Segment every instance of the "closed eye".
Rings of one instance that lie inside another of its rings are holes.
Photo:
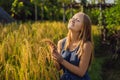
[[[79,22],[81,21],[79,19],[75,19]]]
[[[81,21],[77,18],[72,17],[72,20],[74,20],[78,22],[79,22]]]

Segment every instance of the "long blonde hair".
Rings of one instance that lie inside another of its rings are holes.
[[[81,31],[80,32],[79,37],[78,35],[79,39],[79,44],[80,46],[77,52],[79,59],[81,57],[84,52],[83,47],[84,43],[88,41],[90,41],[92,44],[92,52],[91,59],[93,59],[93,43],[91,31],[92,30],[91,27],[91,21],[88,15],[84,14],[85,13],[80,12],[80,16],[82,13],[83,17],[83,26]],[[71,32],[69,29],[67,36],[67,38],[65,46],[65,50],[68,49],[69,49],[71,41]]]

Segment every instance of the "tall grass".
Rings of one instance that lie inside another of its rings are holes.
[[[59,73],[54,66],[53,63],[49,49],[49,48],[46,44],[41,42],[42,39],[47,38],[51,39],[53,41],[57,44],[57,41],[62,38],[66,36],[67,32],[67,25],[61,22],[37,22],[33,23],[27,22],[29,23],[22,23],[20,24],[14,23],[6,25],[0,25],[0,80],[59,80]],[[94,25],[92,33],[93,32],[94,35],[98,35],[99,34],[98,31]]]

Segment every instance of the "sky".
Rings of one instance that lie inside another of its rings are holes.
[[[108,3],[114,3],[114,0],[105,0],[107,4]],[[80,0],[75,0],[76,2],[80,2]],[[90,1],[92,0],[88,0],[86,1]],[[95,0],[97,1],[99,0]]]

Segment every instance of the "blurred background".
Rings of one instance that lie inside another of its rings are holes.
[[[49,48],[45,43],[40,40],[42,40],[46,38],[48,38],[54,42],[56,45],[58,41],[66,36],[68,31],[67,29],[67,25],[68,21],[75,13],[79,12],[83,12],[90,16],[90,17],[92,21],[92,32],[94,43],[94,53],[95,57],[90,67],[89,72],[91,79],[92,80],[120,80],[120,67],[119,69],[120,63],[120,0],[0,0],[0,80],[58,80],[62,73],[62,71],[59,72],[55,69]]]

